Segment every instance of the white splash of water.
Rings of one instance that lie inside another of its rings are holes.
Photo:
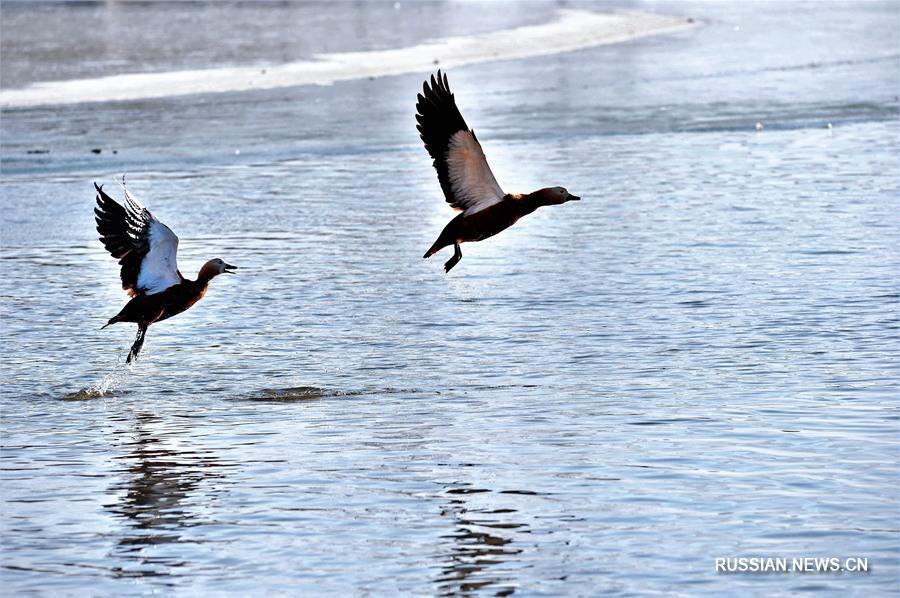
[[[104,397],[113,393],[124,377],[125,372],[121,371],[117,368],[116,370],[105,375],[102,380],[93,385],[88,387],[84,392],[99,397]]]
[[[134,364],[127,364],[120,361],[115,366],[113,370],[104,375],[102,379],[95,383],[63,397],[66,400],[86,400],[113,397],[118,388],[127,378],[133,370]]]
[[[72,401],[87,400],[102,398],[106,398],[112,395],[127,373],[122,371],[119,365],[117,369],[107,374],[98,382],[73,393],[64,396],[63,399]]]

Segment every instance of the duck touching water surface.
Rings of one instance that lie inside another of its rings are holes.
[[[121,322],[137,323],[137,336],[125,362],[130,363],[137,357],[143,345],[147,329],[153,323],[167,319],[188,309],[203,297],[211,280],[220,274],[232,272],[237,268],[216,257],[203,265],[196,280],[184,279],[177,267],[177,251],[179,239],[167,226],[153,216],[125,187],[123,178],[122,186],[125,196],[124,207],[110,197],[95,183],[97,206],[95,210],[97,229],[105,247],[120,263],[122,287],[132,299],[102,327]]]

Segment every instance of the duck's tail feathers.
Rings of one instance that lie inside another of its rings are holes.
[[[427,259],[448,245],[449,244],[445,242],[439,238],[423,256],[423,259]]]
[[[112,317],[114,318],[110,318],[108,322],[103,326],[102,326],[100,330],[102,330],[111,325],[116,323],[120,321],[117,316]]]

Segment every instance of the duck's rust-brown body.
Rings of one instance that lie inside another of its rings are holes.
[[[542,189],[530,194],[508,194],[498,203],[472,214],[461,213],[448,223],[432,246],[423,257],[427,258],[445,247],[453,245],[455,253],[445,265],[447,272],[462,258],[460,244],[464,242],[477,242],[491,237],[515,224],[519,219],[533,212],[541,206],[553,205],[580,198],[567,194],[562,196],[554,189]]]
[[[515,224],[522,217],[535,211],[539,205],[532,197],[528,196],[507,194],[500,203],[491,206],[479,212],[469,215],[462,213],[458,215],[446,225],[436,241],[424,257],[429,257],[444,247],[464,242],[477,242],[491,237]]]
[[[186,311],[204,296],[207,290],[211,276],[204,278],[202,269],[201,274],[196,281],[184,279],[181,283],[173,286],[160,293],[152,295],[139,295],[131,299],[118,314],[109,320],[108,325],[120,322],[127,322],[148,325],[161,321]]]

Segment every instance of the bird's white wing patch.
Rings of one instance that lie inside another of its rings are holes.
[[[177,251],[179,240],[172,230],[152,215],[131,193],[125,184],[124,174],[122,181],[115,180],[123,189],[130,216],[129,223],[132,228],[132,235],[145,236],[150,248],[142,260],[136,283],[137,289],[148,295],[159,293],[182,281],[177,266]]]
[[[496,180],[487,162],[480,144],[470,131],[459,130],[450,138],[446,159],[449,177],[456,205],[467,215],[480,211],[501,201],[505,195]]]
[[[149,224],[148,238],[150,249],[142,261],[136,285],[148,295],[161,292],[172,286],[181,282],[181,278],[177,270],[177,251],[179,239],[169,228],[154,217]]]

